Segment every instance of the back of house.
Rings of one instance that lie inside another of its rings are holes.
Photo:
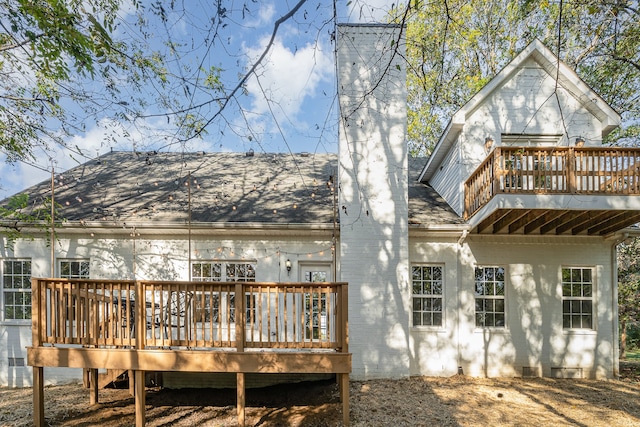
[[[402,27],[376,25],[342,25],[338,27],[339,149],[338,154],[192,153],[109,153],[25,191],[34,205],[45,202],[53,192],[59,206],[54,239],[50,241],[50,229],[23,225],[31,237],[0,240],[2,302],[0,306],[0,385],[29,386],[32,376],[25,366],[26,348],[31,345],[31,277],[49,277],[173,281],[288,282],[348,282],[348,341],[353,379],[396,378],[414,375],[532,376],[611,378],[618,376],[618,343],[616,245],[634,231],[628,228],[640,220],[640,151],[602,146],[602,140],[620,123],[620,116],[541,43],[535,40],[452,117],[429,159],[409,158],[406,143],[406,93]],[[317,322],[309,325],[310,336],[326,334],[329,304],[317,299]],[[46,376],[50,383],[80,378],[79,371],[59,368]],[[193,383],[174,373],[166,380],[179,387]]]

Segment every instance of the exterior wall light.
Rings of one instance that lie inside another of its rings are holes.
[[[494,142],[493,138],[490,136],[488,137],[486,137],[485,140],[484,146],[486,153],[489,153],[491,150],[493,146]]]
[[[575,146],[579,148],[583,146],[585,142],[584,138],[582,137],[577,137],[575,141]]]
[[[292,264],[290,260],[291,259],[287,259],[285,263],[286,271],[287,269],[287,273],[289,276],[292,268]]]

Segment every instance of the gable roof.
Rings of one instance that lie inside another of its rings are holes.
[[[575,71],[557,58],[554,53],[539,40],[535,39],[524,49],[489,82],[452,116],[420,175],[419,180],[425,182],[432,176],[461,131],[468,117],[474,111],[497,89],[513,76],[524,63],[530,58],[536,61],[549,75],[558,76],[558,84],[569,92],[592,114],[602,123],[602,134],[603,138],[619,125],[621,121],[620,115],[610,106],[577,75]]]
[[[183,226],[189,222],[189,204],[192,224],[230,223],[247,224],[333,224],[333,196],[328,182],[336,176],[339,156],[332,154],[200,153],[158,153],[110,152],[67,171],[56,175],[54,193],[60,217],[71,223],[94,223],[164,225]],[[426,159],[410,159],[409,201],[410,221],[415,224],[437,223],[444,224],[458,223],[462,221],[430,187],[418,182],[417,177]],[[40,204],[51,195],[51,181],[47,180],[22,192],[28,194],[32,206]],[[188,185],[189,173],[192,181],[190,201]]]
[[[68,221],[125,221],[151,223],[186,224],[189,219],[189,204],[191,208],[191,221],[200,223],[233,222],[250,223],[332,223],[332,196],[326,182],[336,173],[336,156],[320,154],[310,155],[227,153],[157,153],[111,152],[65,172],[56,175],[55,202],[61,206],[60,215]],[[25,190],[32,200],[41,200],[51,195],[50,180]],[[188,184],[190,175],[192,183],[190,199]]]

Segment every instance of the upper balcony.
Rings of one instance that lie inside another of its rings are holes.
[[[633,148],[590,147],[496,147],[465,182],[465,206],[464,215],[477,233],[509,234],[607,235],[640,222],[640,149]]]

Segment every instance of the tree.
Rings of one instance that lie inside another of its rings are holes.
[[[635,238],[628,242],[623,242],[618,247],[618,256],[617,260],[618,268],[618,313],[619,317],[621,334],[620,345],[621,346],[620,357],[625,359],[627,346],[627,328],[630,323],[640,321],[640,238]]]
[[[257,133],[249,124],[250,107],[242,99],[247,96],[249,79],[258,77],[285,21],[321,33],[328,23],[318,7],[303,10],[306,0],[300,0],[277,19],[268,16],[268,7],[255,0],[242,2],[220,0],[213,2],[161,2],[138,0],[0,0],[0,118],[0,149],[11,161],[44,158],[57,147],[69,148],[79,156],[94,157],[80,147],[70,146],[71,138],[93,126],[104,126],[112,131],[105,136],[104,145],[112,145],[119,136],[131,137],[134,131],[144,136],[133,142],[134,149],[144,149],[143,144],[153,145],[156,149],[174,145],[179,147],[214,130],[213,134],[236,133],[245,138],[255,139]],[[233,34],[252,25],[248,22],[263,19],[263,14],[273,21],[273,32],[259,54],[249,57],[230,42]],[[236,116],[244,119],[245,131],[237,123]],[[223,64],[236,62],[234,69],[225,69]],[[266,98],[270,88],[260,88]]]
[[[33,158],[39,147],[45,149],[52,144],[66,145],[66,137],[83,126],[81,117],[75,117],[67,111],[65,104],[71,102],[86,105],[88,110],[95,108],[99,102],[88,89],[77,86],[79,79],[101,75],[106,78],[110,64],[121,60],[122,55],[117,51],[117,43],[112,40],[111,36],[120,0],[88,1],[73,1],[55,0],[41,1],[19,0],[1,0],[0,5],[0,129],[0,149],[8,155],[9,160]]]
[[[414,154],[430,152],[446,124],[446,120],[503,67],[522,49],[535,38],[540,39],[570,66],[610,104],[622,114],[625,126],[611,136],[609,142],[637,143],[640,133],[637,123],[640,113],[637,107],[640,85],[640,14],[636,1],[616,0],[578,0],[570,3],[541,0],[460,0],[430,1],[415,0],[393,11],[391,16],[404,14],[406,6],[411,12],[407,20],[407,45],[409,108],[408,130],[411,150]]]

